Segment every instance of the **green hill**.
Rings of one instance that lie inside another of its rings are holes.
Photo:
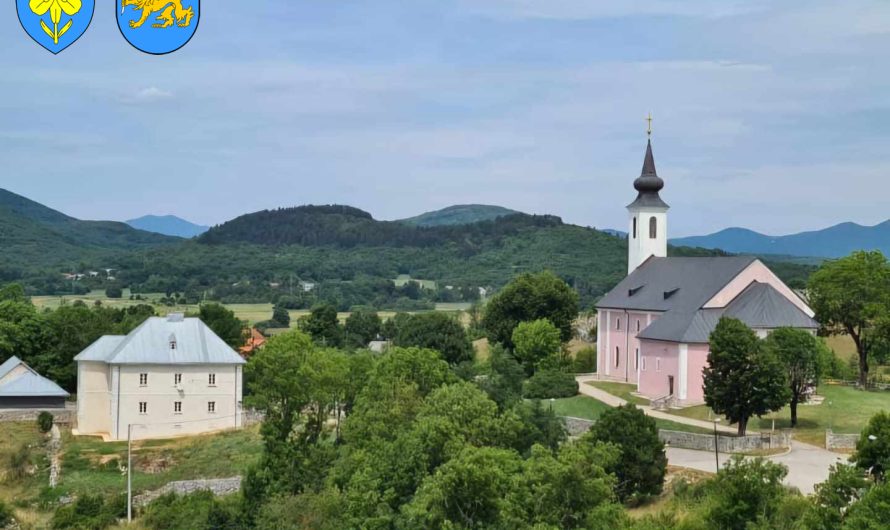
[[[80,221],[5,191],[0,196],[0,237],[5,251],[0,258],[0,281],[23,281],[32,293],[53,294],[68,292],[76,287],[61,281],[61,272],[114,268],[119,283],[137,293],[178,293],[190,300],[213,299],[228,302],[279,302],[293,309],[310,307],[320,301],[331,302],[344,311],[356,306],[402,310],[427,309],[437,302],[472,302],[480,297],[480,287],[486,292],[502,287],[518,273],[551,269],[574,287],[587,307],[624,277],[626,270],[626,239],[597,230],[563,223],[559,217],[512,213],[476,223],[432,226],[414,226],[394,221],[376,221],[369,213],[345,205],[307,206],[249,213],[213,228],[194,240],[182,240],[139,231],[120,223]],[[775,271],[786,280],[799,284],[812,268],[785,262]],[[671,247],[671,255],[718,255],[721,251]],[[405,275],[426,280],[425,284],[393,281]],[[79,287],[105,288],[98,284]]]
[[[454,205],[438,210],[424,213],[417,216],[398,221],[408,225],[427,227],[437,226],[470,224],[494,219],[519,212],[499,206],[471,204],[472,205]]]
[[[3,250],[0,260],[0,280],[33,275],[49,270],[57,270],[61,267],[72,270],[78,262],[104,259],[110,254],[137,249],[146,249],[176,243],[179,239],[136,230],[123,223],[104,221],[84,221],[76,219],[6,190],[0,189],[0,246]]]

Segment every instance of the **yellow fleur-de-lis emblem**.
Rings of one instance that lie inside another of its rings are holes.
[[[82,6],[81,0],[30,0],[29,7],[34,14],[41,17],[48,12],[53,26],[51,29],[42,18],[40,22],[42,28],[46,34],[52,38],[54,43],[58,45],[60,37],[64,35],[70,28],[73,23],[72,19],[68,20],[60,30],[59,26],[63,12],[70,17],[78,13]]]

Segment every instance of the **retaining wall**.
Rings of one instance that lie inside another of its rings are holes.
[[[826,430],[825,445],[827,450],[840,449],[845,450],[854,449],[860,437],[860,434],[842,434],[834,433],[830,430]]]
[[[178,481],[169,483],[157,490],[134,496],[133,501],[136,506],[144,506],[150,503],[157,498],[169,493],[174,493],[178,495],[186,495],[198,491],[207,490],[211,491],[214,495],[221,496],[236,493],[240,490],[242,477],[231,477],[233,478],[194,480]]]
[[[38,415],[44,410],[40,409],[13,409],[11,410],[0,410],[0,422],[36,422]],[[75,418],[74,410],[68,409],[46,409],[46,411],[51,413],[54,418],[54,424],[71,425]]]

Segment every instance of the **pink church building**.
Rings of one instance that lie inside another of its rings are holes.
[[[703,403],[703,369],[707,363],[709,336],[722,316],[738,318],[764,338],[771,330],[781,327],[804,328],[814,333],[819,326],[813,319],[814,311],[758,259],[751,257],[667,257],[667,204],[658,196],[665,183],[657,175],[650,141],[647,147],[642,173],[633,184],[639,195],[629,206],[629,233],[628,276],[598,302],[597,351],[597,371],[605,379],[636,384],[639,393],[649,398],[681,406]]]

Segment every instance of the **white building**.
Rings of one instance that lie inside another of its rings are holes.
[[[103,336],[76,357],[78,370],[77,407],[77,435],[99,435],[111,440],[126,440],[130,424],[134,439],[158,438],[215,431],[241,427],[243,368],[245,361],[198,318],[184,318],[182,314],[171,314],[166,317],[151,317],[127,336]]]

